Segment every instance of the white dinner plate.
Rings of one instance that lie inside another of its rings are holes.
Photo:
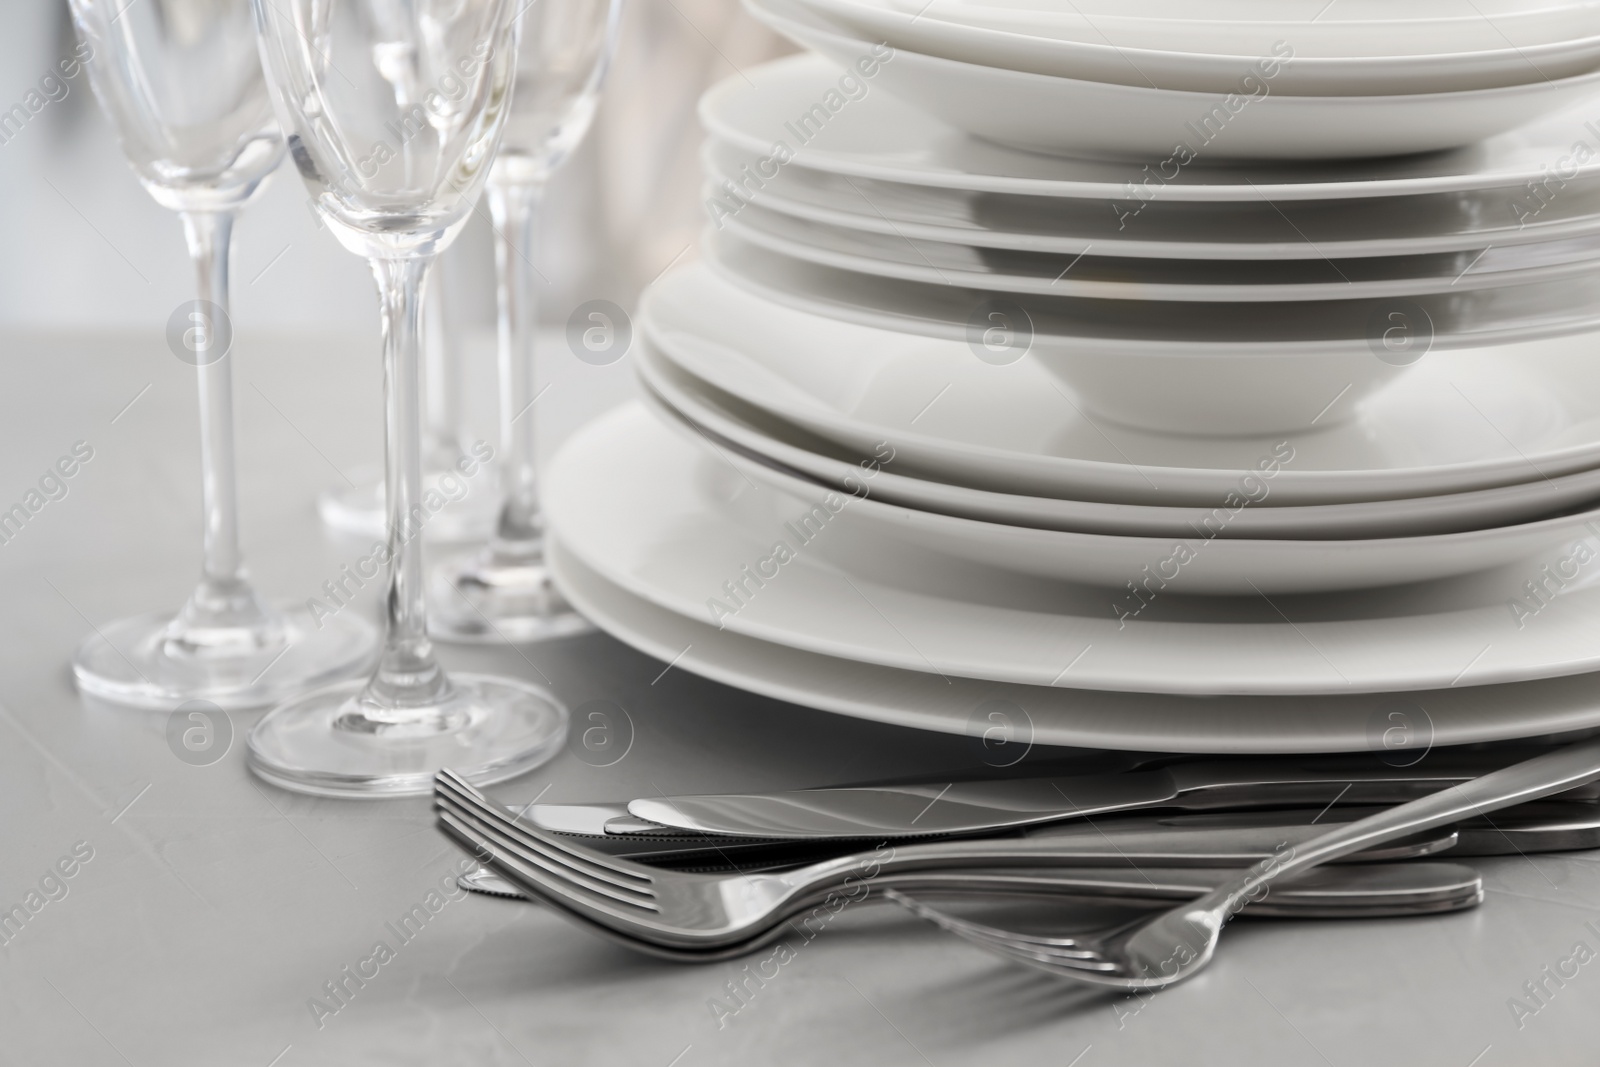
[[[1581,74],[1600,64],[1600,36],[1560,39],[1516,48],[1481,16],[1474,23],[1480,39],[1451,45],[1442,29],[1458,29],[1459,21],[1406,19],[1363,25],[1339,24],[1335,36],[1326,32],[1331,23],[1256,23],[1237,45],[1264,46],[1265,51],[1240,54],[1204,50],[1206,43],[1229,45],[1214,23],[1163,19],[1159,27],[1125,18],[1082,20],[1083,38],[1033,32],[1025,25],[992,26],[965,19],[947,4],[932,12],[912,13],[864,0],[797,0],[799,5],[861,37],[944,58],[1060,77],[1198,92],[1236,92],[1243,76],[1281,41],[1294,52],[1290,62],[1270,62],[1272,91],[1297,95],[1364,95],[1471,90]],[[1387,49],[1414,47],[1414,53],[1369,54],[1374,42]],[[1116,38],[1120,31],[1143,42],[1141,47]],[[1600,10],[1590,25],[1600,25]]]
[[[1218,302],[1317,301],[1402,297],[1540,283],[1593,274],[1600,259],[1600,245],[1594,238],[1416,256],[1391,256],[1334,262],[1325,258],[1262,261],[1148,260],[1079,253],[1075,255],[1001,250],[850,230],[786,215],[753,203],[726,219],[723,226],[737,237],[775,253],[839,269],[933,285],[1018,294],[1147,301]]]
[[[1015,526],[894,505],[874,498],[865,482],[861,494],[831,520],[835,533],[823,553],[853,573],[875,573],[883,561],[905,547],[925,550],[939,557],[1031,578],[1118,590],[1130,612],[1141,604],[1134,587],[1150,581],[1160,592],[1179,591],[1186,596],[1282,596],[1367,590],[1474,575],[1570,545],[1599,531],[1600,510],[1588,510],[1525,523],[1444,534],[1360,539],[1226,539],[1214,535],[1252,505],[1242,493],[1212,509],[1209,519],[1183,534],[1163,536],[1104,534]],[[666,424],[695,446],[707,447],[751,484],[765,485],[782,495],[791,514],[818,504],[831,490],[762,459],[724,448],[679,418]],[[1270,478],[1256,479],[1270,492]]]
[[[1537,737],[1600,726],[1600,676],[1585,674],[1538,681],[1389,694],[1204,697],[1114,692],[996,683],[884,667],[812,653],[747,637],[668,611],[587,568],[554,539],[547,554],[557,584],[578,610],[616,638],[677,668],[768,697],[872,721],[973,737],[975,743],[1002,722],[1022,744],[1191,753],[1252,754],[1384,751],[1397,732],[1408,749]]]
[[[1297,44],[1297,56],[1375,56],[1420,55],[1488,49],[1531,48],[1593,34],[1598,13],[1595,3],[1511,3],[1496,5],[1460,3],[1452,11],[1426,10],[1412,0],[1381,9],[1369,4],[1363,12],[1347,0],[1321,10],[1293,14],[1274,4],[1234,5],[1231,11],[1203,4],[1176,3],[1139,8],[1122,4],[1062,6],[1054,2],[1031,5],[969,3],[962,0],[860,0],[859,6],[896,11],[904,15],[936,18],[966,28],[992,28],[1061,40],[1105,43],[1120,47],[1167,48],[1258,55],[1285,37]]]
[[[1597,0],[1410,0],[1402,7],[1389,0],[1341,0],[1336,7],[1323,0],[1100,0],[1075,0],[1065,7],[1059,0],[904,0],[860,0],[899,11],[959,11],[974,19],[987,15],[1023,18],[1076,16],[1097,19],[1109,16],[1145,19],[1186,19],[1215,21],[1260,21],[1265,13],[1288,23],[1370,24],[1403,18],[1431,20],[1471,18],[1502,24],[1507,19],[1535,17],[1554,21],[1554,28],[1569,37],[1584,19],[1593,19]]]
[[[1156,537],[1191,537],[1213,517],[1210,509],[1113,504],[994,492],[903,475],[874,464],[874,457],[851,457],[834,443],[802,432],[703,383],[657,354],[645,335],[636,351],[635,367],[645,386],[643,397],[687,421],[718,446],[765,460],[843,492],[861,492],[867,472],[872,471],[871,496],[886,503],[989,522],[1077,532]],[[1216,530],[1216,536],[1234,538],[1329,539],[1411,536],[1461,531],[1533,520],[1600,499],[1600,469],[1477,492],[1344,504],[1242,508]]]
[[[594,421],[567,442],[547,474],[545,502],[552,532],[583,564],[664,608],[737,633],[817,653],[934,674],[1085,689],[1198,694],[1391,692],[1526,680],[1600,668],[1600,544],[1592,535],[1497,571],[1452,581],[1318,597],[1193,597],[1179,594],[1199,560],[1183,568],[1165,591],[1146,586],[1145,600],[1131,592],[1027,578],[918,549],[908,527],[874,543],[846,525],[871,499],[797,498],[763,485],[713,449],[678,436],[637,403]],[[1542,579],[1565,560],[1570,579],[1536,612],[1510,610],[1523,582]],[[1201,546],[1199,557],[1247,544],[1218,540]],[[1370,546],[1345,543],[1338,551],[1365,555]],[[1154,565],[1173,543],[1156,541]]]
[[[1209,94],[1070,79],[958,62],[901,49],[878,65],[873,85],[977,137],[1030,151],[1075,156],[1101,156],[1157,162],[1173,154],[1175,145],[1187,141],[1191,155],[1215,159],[1310,160],[1377,157],[1457,148],[1525,124],[1532,118],[1578,105],[1600,90],[1600,72],[1504,87],[1455,92],[1372,96],[1295,96],[1271,94],[1265,87],[1229,94]],[[835,32],[820,21],[786,17],[794,12],[779,0],[746,0],[746,8],[775,30],[847,68],[873,55],[875,44]]]
[[[907,473],[988,490],[1118,503],[1213,507],[1237,487],[1240,475],[1272,453],[1280,438],[1210,438],[1145,432],[1088,418],[1031,354],[1004,366],[983,362],[967,344],[877,329],[785,307],[741,289],[697,263],[663,276],[642,299],[640,314],[659,350],[703,382],[865,456],[882,440],[892,441]],[[1595,338],[1583,336],[1461,352],[1431,352],[1349,422],[1292,438],[1296,458],[1275,478],[1269,504],[1319,504],[1425,496],[1510,485],[1600,467],[1600,365],[1594,358]]]
[[[1170,142],[1134,162],[1064,158],[1016,150],[976,138],[882,91],[884,72],[905,57],[897,57],[871,77],[858,79],[867,91],[843,95],[840,67],[816,55],[800,55],[753,67],[718,84],[700,100],[700,119],[714,137],[767,159],[781,143],[796,166],[842,175],[940,188],[1098,200],[1132,206],[1150,199],[1246,203],[1386,197],[1493,190],[1507,192],[1506,222],[1513,202],[1532,212],[1540,198],[1529,200],[1526,182],[1549,182],[1552,170],[1568,183],[1600,173],[1600,135],[1585,125],[1596,117],[1583,107],[1542,118],[1528,111],[1518,129],[1454,151],[1371,160],[1230,164],[1211,153],[1177,167]],[[844,102],[819,121],[812,110],[832,94]],[[1021,97],[1003,109],[1014,113],[1031,106]],[[813,121],[803,129],[795,124],[810,113]],[[1095,106],[1086,97],[1077,110]]]
[[[1124,257],[1222,260],[1331,259],[1452,252],[1578,238],[1600,233],[1600,181],[1593,176],[1565,183],[1558,196],[1531,200],[1527,192],[1499,190],[1325,201],[1192,202],[1166,199],[1116,201],[949,190],[833,174],[803,166],[803,156],[783,168],[734,146],[713,139],[703,148],[702,165],[713,190],[706,204],[714,222],[740,214],[748,203],[810,221],[870,233],[975,246],[1070,255],[1086,253]]]

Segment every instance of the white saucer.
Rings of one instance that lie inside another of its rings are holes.
[[[1164,197],[1141,201],[1029,196],[931,187],[832,174],[805,166],[806,153],[775,173],[765,157],[713,139],[702,149],[702,167],[713,188],[710,204],[714,219],[742,212],[745,201],[805,220],[862,232],[983,247],[1072,255],[1083,253],[1144,258],[1244,260],[1301,259],[1317,254],[1331,259],[1452,252],[1574,238],[1600,233],[1600,182],[1593,176],[1566,184],[1558,197],[1532,202],[1501,189],[1410,196],[1316,201],[1192,202]]]
[[[919,549],[901,536],[870,540],[840,518],[871,500],[797,499],[758,484],[725,455],[680,438],[636,403],[597,420],[570,440],[547,475],[545,500],[551,531],[581,563],[668,610],[748,636],[816,653],[939,675],[1100,690],[1197,694],[1292,694],[1386,692],[1520,681],[1600,668],[1600,554],[1593,539],[1471,579],[1314,598],[1201,598],[1172,595],[1188,579],[1182,568],[1166,593],[1145,581],[1143,594],[1026,578]],[[1524,584],[1564,569],[1571,578],[1543,607],[1512,610]]]
[[[1320,539],[1395,537],[1454,532],[1527,521],[1600,499],[1600,468],[1567,475],[1475,492],[1342,504],[1243,508],[1216,536],[1237,538]],[[699,381],[657,353],[643,330],[635,361],[647,403],[662,404],[724,447],[772,462],[836,490],[856,493],[862,485],[861,457],[850,458],[838,445],[802,432]],[[995,492],[906,476],[884,468],[873,477],[873,498],[911,508],[984,521],[1054,530],[1136,536],[1192,537],[1210,509],[1114,504]]]
[[[1591,116],[1580,109],[1544,118],[1472,146],[1443,153],[1351,162],[1224,165],[1198,160],[1165,177],[1160,166],[1172,147],[1134,162],[1073,159],[1029,153],[978,140],[881,91],[873,78],[865,95],[838,109],[821,130],[802,142],[787,126],[838,87],[839,67],[811,54],[754,67],[719,84],[701,99],[700,118],[712,136],[765,158],[780,140],[793,152],[793,165],[844,175],[952,189],[1081,198],[1106,202],[1147,198],[1247,202],[1385,197],[1495,189],[1507,190],[1505,210],[1526,198],[1525,182],[1545,180],[1550,167],[1558,166],[1568,182],[1600,172],[1600,153],[1580,159],[1571,154],[1576,141],[1596,146],[1584,124]]]
[[[1169,436],[1087,418],[1031,355],[1005,365],[986,364],[967,344],[876,329],[784,307],[740,289],[697,263],[660,278],[642,300],[640,312],[659,351],[673,362],[732,396],[867,456],[879,441],[892,440],[906,473],[994,491],[1116,503],[1213,507],[1282,439]],[[1592,357],[1593,340],[1572,338],[1465,352],[1430,353],[1351,422],[1294,437],[1295,459],[1274,479],[1270,504],[1319,504],[1433,495],[1521,483],[1600,466],[1600,364]]]
[[[1214,698],[1106,692],[985,682],[882,667],[806,652],[743,636],[667,611],[599,575],[574,558],[559,541],[551,541],[550,560],[556,580],[569,601],[610,634],[671,666],[764,696],[887,724],[981,738],[1000,711],[1015,728],[1015,738],[1034,744],[1191,753],[1250,754],[1385,751],[1398,735],[1406,749],[1530,738],[1600,726],[1600,677],[1590,674],[1531,682],[1393,694]]]

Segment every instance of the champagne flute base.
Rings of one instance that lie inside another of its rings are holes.
[[[549,569],[541,558],[509,562],[496,560],[491,549],[443,561],[430,575],[429,602],[429,634],[437,640],[486,644],[531,643],[593,632],[595,626],[571,607],[554,584]]]
[[[237,643],[197,650],[184,650],[169,638],[173,615],[159,612],[123,619],[100,627],[80,644],[72,663],[78,689],[86,695],[134,708],[170,711],[185,701],[205,700],[223,711],[265,706],[370,669],[376,657],[378,638],[375,626],[351,610],[315,617],[306,607],[277,606],[280,622],[273,639],[253,643],[245,633]]]
[[[297,697],[267,713],[248,735],[248,766],[259,778],[285,789],[316,795],[342,797],[388,797],[430,794],[436,771],[447,767],[476,784],[491,784],[526,773],[555,757],[566,740],[568,710],[547,690],[509,678],[460,673],[452,676],[452,692],[437,706],[409,710],[426,719],[449,724],[438,729],[370,721],[361,702],[365,681],[346,682]]]

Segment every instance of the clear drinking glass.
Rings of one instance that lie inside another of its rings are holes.
[[[290,701],[269,712],[248,735],[248,758],[255,773],[286,788],[331,795],[391,795],[428,792],[434,772],[447,765],[475,781],[492,782],[525,772],[555,754],[565,737],[567,712],[548,692],[519,680],[473,675],[448,676],[436,661],[426,630],[421,529],[428,515],[421,468],[419,337],[422,295],[432,260],[460,232],[485,181],[507,116],[516,58],[517,0],[253,0],[264,60],[292,157],[332,233],[346,248],[370,260],[381,296],[385,371],[388,534],[385,644],[376,670],[368,681],[331,686]]]
[[[230,236],[235,217],[283,158],[284,146],[267,97],[248,0],[71,0],[75,23],[93,53],[88,65],[92,85],[139,179],[158,202],[180,214],[198,274],[197,299],[176,310],[168,333],[175,355],[195,365],[199,385],[204,533],[202,580],[178,613],[155,613],[109,623],[82,644],[74,657],[74,674],[83,692],[133,706],[169,709],[186,700],[204,699],[226,709],[261,705],[366,668],[377,639],[372,626],[349,612],[316,621],[303,608],[268,608],[246,580],[238,540],[233,428],[228,280]]]
[[[623,0],[538,0],[524,9],[511,114],[489,180],[488,192],[495,229],[499,311],[499,370],[502,504],[491,542],[479,552],[445,561],[432,573],[430,587],[431,631],[441,638],[471,641],[532,641],[587,631],[591,624],[569,607],[554,586],[544,560],[544,525],[537,494],[534,419],[538,273],[533,264],[536,214],[548,179],[582,141],[592,121],[616,38]]]

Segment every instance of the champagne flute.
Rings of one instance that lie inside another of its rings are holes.
[[[422,483],[419,342],[422,295],[433,259],[458,235],[484,185],[506,119],[516,60],[516,0],[253,0],[264,64],[293,159],[329,229],[347,249],[369,260],[381,293],[385,372],[387,547],[381,555],[388,570],[384,649],[370,679],[330,686],[286,702],[264,716],[248,737],[248,760],[256,775],[286,788],[329,796],[427,794],[434,772],[447,765],[472,780],[493,782],[525,772],[553,756],[566,736],[567,712],[547,691],[519,680],[479,675],[447,675],[434,656],[426,629],[421,532],[430,510]]]
[[[197,298],[175,311],[169,333],[175,355],[196,366],[199,387],[204,534],[202,580],[177,614],[155,613],[112,622],[84,641],[73,658],[80,691],[117,702],[146,708],[167,708],[197,698],[227,709],[261,705],[366,668],[377,643],[374,629],[351,612],[316,620],[306,609],[268,607],[245,578],[238,539],[232,400],[228,272],[230,238],[236,216],[283,159],[284,145],[268,101],[248,0],[72,0],[73,19],[93,53],[88,65],[91,83],[137,176],[157,202],[179,213],[198,275]]]
[[[533,641],[587,631],[591,625],[566,603],[554,586],[544,560],[544,525],[537,494],[534,419],[537,324],[537,272],[533,265],[536,214],[548,179],[570,156],[590,127],[616,40],[623,0],[538,0],[523,11],[516,80],[506,132],[489,178],[488,191],[495,229],[499,311],[499,368],[502,504],[491,542],[477,553],[444,561],[433,573],[430,584],[431,631],[441,638],[470,641]]]

